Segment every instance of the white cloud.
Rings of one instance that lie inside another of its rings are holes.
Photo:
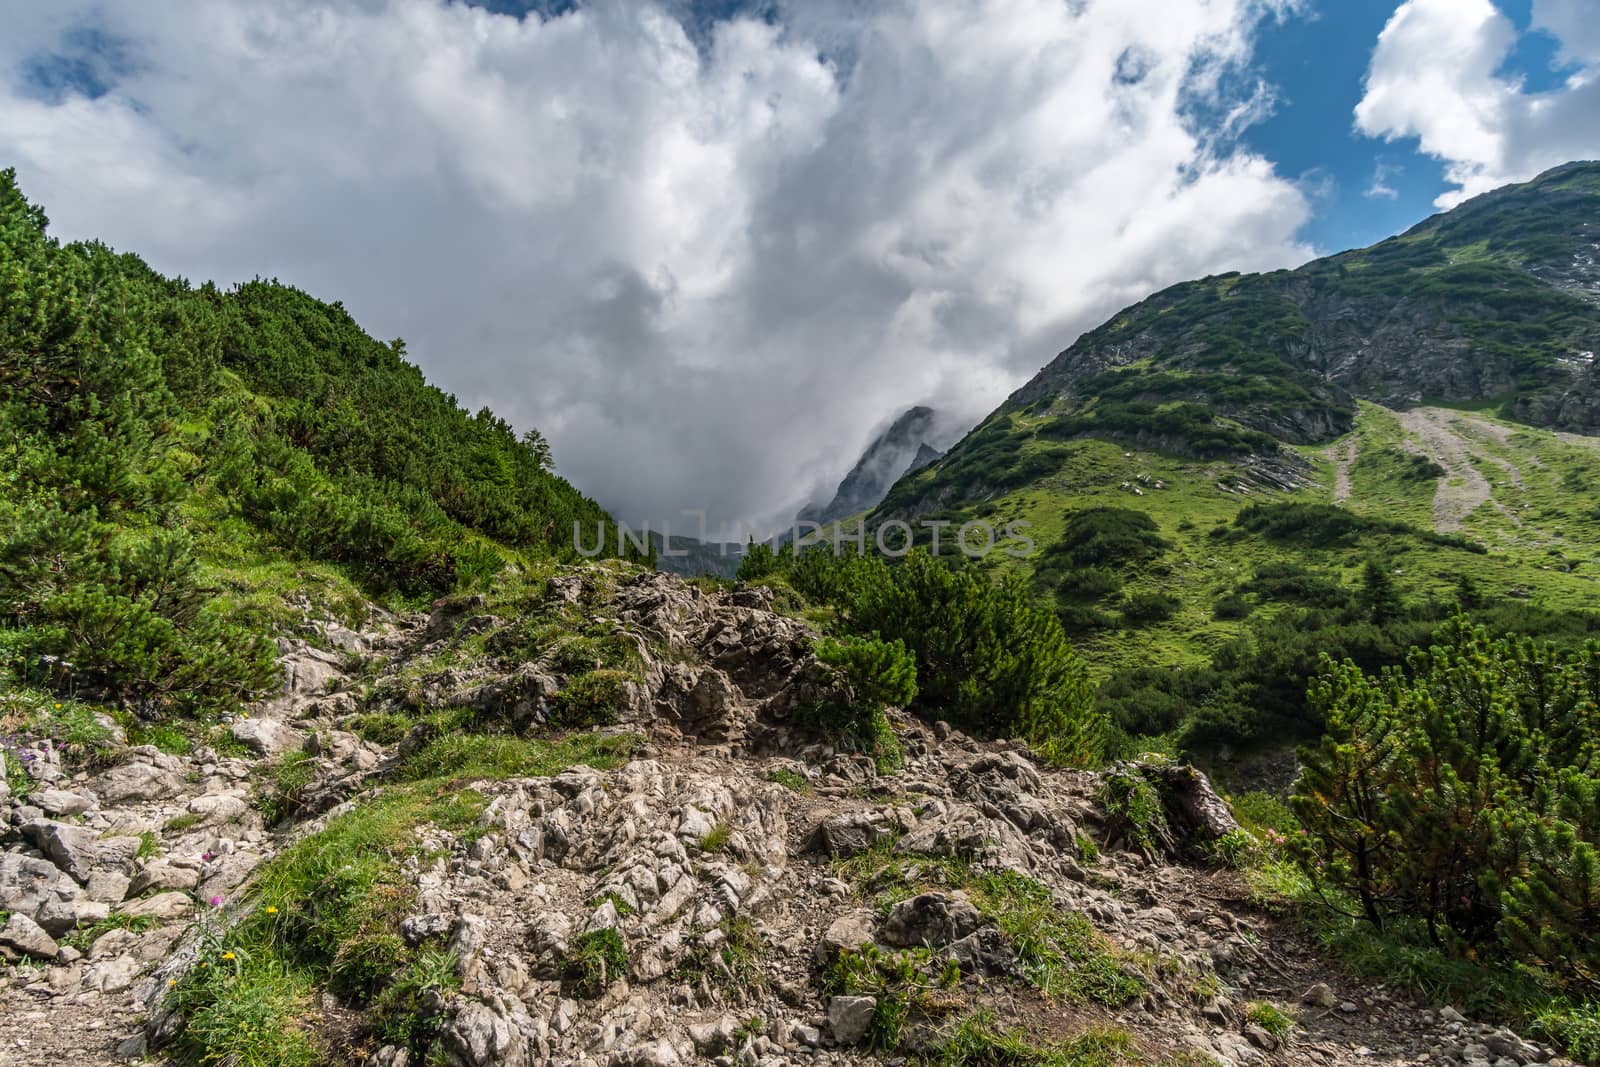
[[[1600,60],[1600,22],[1592,0],[1534,0],[1532,12],[1532,26],[1550,33],[1561,42],[1561,61],[1574,64],[1593,63]]]
[[[1369,185],[1363,195],[1371,199],[1380,199],[1397,200],[1399,195],[1398,190],[1388,183],[1390,179],[1404,170],[1401,166],[1389,164],[1381,160],[1375,164],[1373,176]]]
[[[1271,0],[1123,0],[1113,5],[1014,0],[795,5],[772,22],[720,22],[698,43],[661,7],[607,0],[557,18],[517,20],[438,0],[288,0],[268,6],[239,0],[85,1],[26,6],[0,46],[0,154],[67,236],[100,236],[170,272],[225,281],[273,275],[346,305],[374,335],[402,337],[431,378],[463,399],[547,432],[563,472],[624,517],[674,518],[681,507],[752,521],[785,514],[818,483],[835,482],[885,416],[924,400],[976,419],[1081,331],[1158,286],[1207,272],[1285,266],[1311,255],[1293,236],[1308,214],[1305,195],[1267,162],[1183,117],[1201,109],[1236,127],[1263,113],[1271,93],[1245,76],[1253,29]],[[73,54],[104,69],[105,96],[39,91],[40,59]],[[114,63],[83,42],[90,27],[121,49]]]
[[[1368,71],[1365,94],[1356,109],[1356,127],[1365,134],[1390,140],[1417,137],[1421,151],[1446,162],[1446,179],[1457,187],[1437,199],[1442,208],[1509,182],[1525,180],[1559,163],[1600,155],[1600,38],[1590,0],[1534,0],[1533,24],[1559,37],[1563,61],[1576,65],[1561,88],[1547,92],[1528,92],[1522,80],[1499,72],[1518,40],[1515,26],[1488,0],[1405,0],[1382,31]]]

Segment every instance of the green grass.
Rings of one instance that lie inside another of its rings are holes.
[[[625,976],[627,968],[627,953],[621,934],[615,928],[602,928],[576,936],[561,962],[562,990],[569,995],[587,999],[598,997],[613,983]]]
[[[781,768],[770,772],[767,776],[768,780],[783,786],[790,791],[800,794],[808,794],[811,790],[811,784],[806,777],[798,772],[784,768]]]
[[[397,745],[417,722],[416,718],[397,712],[372,712],[359,715],[350,724],[349,729],[362,739],[374,744],[385,746]]]
[[[1296,1024],[1293,1016],[1285,1012],[1269,1002],[1261,1001],[1253,1001],[1245,1004],[1244,1013],[1246,1020],[1260,1027],[1268,1033],[1278,1037],[1283,1037],[1293,1030]]]
[[[696,984],[703,980],[722,990],[724,994],[738,1001],[767,988],[770,981],[763,960],[767,950],[766,942],[749,916],[736,916],[723,920],[718,929],[722,937],[714,946],[701,939],[694,940],[673,974],[675,980]]]
[[[925,1067],[1112,1067],[1146,1062],[1138,1055],[1132,1036],[1123,1030],[1107,1027],[1091,1028],[1069,1039],[1041,1044],[1032,1039],[1023,1029],[1002,1027],[992,1012],[979,1012],[965,1017],[936,1039],[934,1050],[914,1060]]]
[[[699,851],[710,854],[719,852],[726,848],[732,837],[733,829],[730,823],[723,821],[718,823],[706,834],[698,842]]]
[[[255,804],[267,825],[272,826],[296,814],[300,808],[306,790],[315,779],[316,765],[315,759],[304,751],[292,751],[283,755],[269,768],[255,798]]]
[[[822,988],[830,995],[868,995],[876,999],[874,1013],[864,1040],[869,1049],[885,1053],[897,1049],[905,1025],[913,1018],[931,1018],[945,1012],[952,1001],[939,995],[960,983],[960,966],[952,960],[940,959],[931,949],[923,948],[886,952],[873,943],[857,949],[847,949],[834,956],[821,975]]]
[[[177,723],[138,723],[127,728],[127,734],[130,745],[150,745],[169,755],[187,755],[193,747],[193,742],[189,734],[183,726]]]
[[[107,918],[86,926],[80,926],[69,933],[58,938],[58,944],[74,948],[78,951],[86,953],[95,941],[104,934],[113,930],[126,930],[136,933],[140,933],[159,924],[159,920],[152,917],[138,917],[115,914]]]
[[[512,735],[440,733],[405,761],[400,774],[412,780],[448,778],[460,781],[544,776],[578,764],[604,771],[622,765],[638,747],[639,737],[633,734],[576,733],[553,741],[518,737]]]
[[[18,796],[32,790],[33,782],[22,769],[19,755],[27,742],[49,739],[60,752],[67,767],[95,769],[113,763],[117,749],[112,732],[97,716],[110,714],[106,709],[18,682],[5,669],[0,669],[0,735],[13,743],[4,748],[7,783]]]

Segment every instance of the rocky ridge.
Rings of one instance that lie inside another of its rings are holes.
[[[575,766],[549,776],[463,781],[484,803],[470,832],[418,827],[424,846],[405,865],[415,906],[398,929],[405,941],[447,949],[457,978],[433,997],[439,1059],[460,1067],[847,1064],[905,1060],[936,1048],[952,1026],[981,1012],[1044,1043],[1111,1027],[1127,1036],[1129,1062],[1524,1065],[1554,1061],[1551,1050],[1344,975],[1253,902],[1237,873],[1172,858],[1232,823],[1200,775],[1183,768],[1121,768],[1161,787],[1178,840],[1174,854],[1135,847],[1100,798],[1104,775],[1040,766],[1020,744],[974,740],[942,724],[893,715],[906,763],[893,775],[812,735],[797,715],[830,683],[811,655],[807,627],[773,611],[765,589],[708,591],[665,574],[621,574],[598,567],[569,571],[549,582],[548,605],[600,623],[636,649],[638,669],[623,688],[613,732],[637,736],[630,759],[607,771]],[[471,707],[523,730],[547,729],[572,681],[557,656],[478,657],[440,666],[468,638],[514,627],[472,599],[443,602],[428,616],[379,620],[361,634],[322,621],[316,639],[283,642],[284,692],[229,726],[233,744],[173,755],[148,747],[125,748],[109,768],[72,768],[47,744],[27,764],[35,789],[0,801],[0,956],[0,1064],[108,1063],[160,1053],[182,1020],[167,1010],[167,990],[194,965],[195,921],[238,922],[251,910],[250,877],[288,845],[374,798],[426,738],[422,725],[391,745],[364,739],[353,730],[373,708]],[[410,1067],[421,1057],[363,1033],[359,1013],[326,994],[314,1027],[328,1060]],[[290,820],[266,826],[259,797],[267,770],[300,751],[310,775]],[[1261,1026],[1257,1004],[1274,1004],[1297,1020],[1286,1034]],[[891,1050],[873,1050],[901,1002],[913,1005]],[[1029,930],[1057,938],[1042,952],[1019,935]]]

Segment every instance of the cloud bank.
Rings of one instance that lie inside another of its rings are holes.
[[[1445,162],[1447,179],[1456,187],[1436,200],[1443,209],[1506,183],[1526,180],[1559,163],[1600,156],[1600,25],[1592,0],[1533,0],[1532,29],[1549,33],[1560,42],[1559,60],[1569,70],[1564,85],[1550,92],[1528,92],[1522,79],[1501,72],[1518,39],[1516,28],[1489,0],[1409,0],[1401,4],[1382,32],[1368,71],[1365,94],[1355,112],[1359,131],[1389,140],[1418,137],[1421,151]]]
[[[1233,137],[1271,107],[1271,92],[1248,75],[1254,29],[1292,0],[1021,0],[796,4],[767,18],[685,24],[667,7],[602,0],[555,17],[516,18],[439,0],[283,0],[270,6],[241,0],[63,0],[13,9],[0,50],[0,154],[66,237],[97,236],[190,278],[275,277],[346,305],[374,335],[406,338],[411,357],[470,408],[486,403],[516,424],[546,432],[562,472],[626,520],[675,518],[683,507],[753,523],[781,516],[844,473],[883,419],[919,401],[975,420],[1083,330],[1161,285],[1214,271],[1292,266],[1312,253],[1294,237],[1309,212],[1303,192]],[[1467,116],[1454,118],[1486,158],[1503,158]],[[1542,5],[1548,19],[1579,18],[1573,0]]]

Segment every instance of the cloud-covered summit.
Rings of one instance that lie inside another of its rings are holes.
[[[1291,6],[1288,0],[1033,0],[799,4],[685,28],[681,7],[604,1],[522,19],[442,0],[283,0],[270,6],[237,0],[67,0],[10,6],[0,52],[0,154],[67,237],[98,235],[170,272],[225,282],[270,275],[343,303],[376,335],[406,337],[411,358],[471,408],[483,404],[550,437],[561,471],[625,519],[675,519],[685,507],[751,523],[789,515],[813,485],[836,482],[885,415],[919,402],[976,419],[1084,329],[1160,285],[1213,271],[1288,266],[1312,254],[1294,237],[1309,212],[1302,190],[1234,138],[1271,100],[1249,71],[1255,27]]]

